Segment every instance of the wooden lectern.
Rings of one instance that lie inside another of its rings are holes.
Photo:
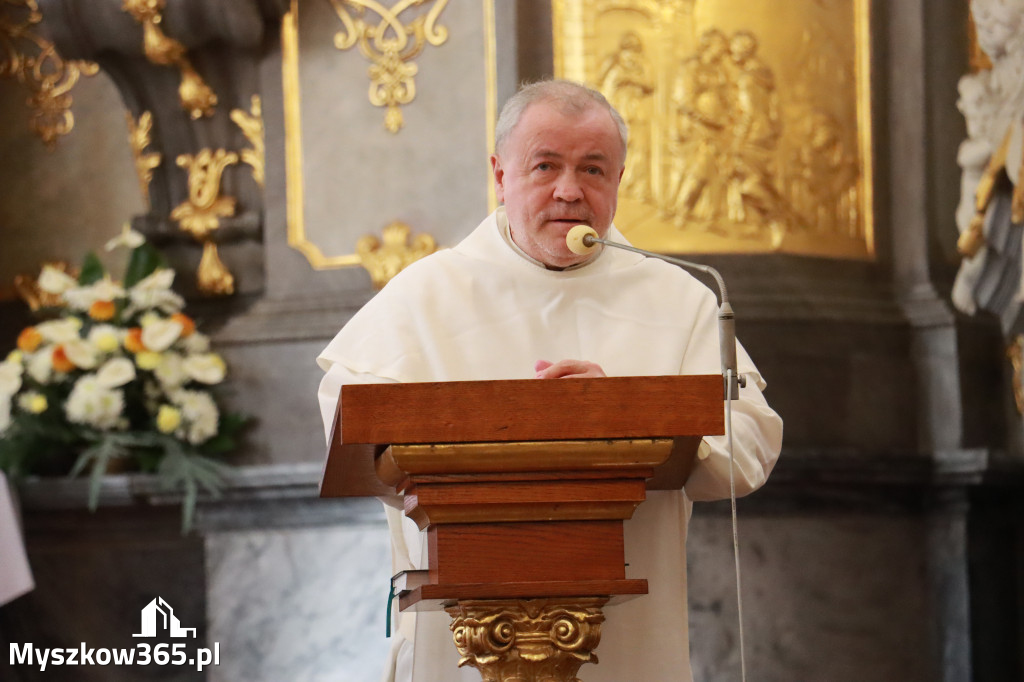
[[[680,488],[688,477],[701,436],[724,433],[722,379],[720,375],[346,385],[342,390],[321,497],[404,495],[404,513],[428,533],[429,569],[408,575],[399,596],[400,609],[444,609],[453,617],[452,632],[463,665],[478,667],[485,682],[504,680],[574,680],[582,663],[595,660],[604,606],[610,599],[647,594],[647,580],[625,578],[623,523],[645,499],[645,490]]]

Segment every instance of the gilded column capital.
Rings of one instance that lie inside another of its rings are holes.
[[[608,598],[579,598],[568,600],[541,599],[531,600],[466,600],[445,609],[453,619],[450,628],[460,656],[459,666],[470,666],[479,669],[483,682],[575,682],[580,667],[587,662],[598,663],[597,656],[593,652],[600,642],[601,626],[605,619],[602,609]]]

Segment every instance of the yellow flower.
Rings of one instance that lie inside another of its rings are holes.
[[[152,370],[159,366],[161,359],[161,354],[153,351],[142,351],[136,354],[135,359],[137,365],[140,369],[147,370]]]
[[[45,396],[37,392],[32,391],[25,394],[19,397],[19,406],[27,412],[34,414],[39,414],[45,411],[48,406],[48,402]]]
[[[178,408],[166,404],[160,406],[156,420],[156,424],[159,431],[166,434],[171,433],[180,426],[182,417],[181,412]]]
[[[22,351],[16,349],[11,351],[6,358],[5,361],[14,364],[20,364],[23,359],[23,355]]]

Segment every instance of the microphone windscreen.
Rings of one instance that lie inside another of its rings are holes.
[[[573,227],[569,230],[566,236],[566,244],[570,251],[579,255],[584,255],[593,251],[596,247],[596,241],[589,244],[584,243],[584,238],[588,235],[597,238],[598,234],[593,228],[587,225],[581,224]]]

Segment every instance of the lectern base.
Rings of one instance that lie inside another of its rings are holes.
[[[460,654],[459,665],[476,667],[481,673],[483,682],[578,682],[576,675],[583,663],[599,661],[593,651],[600,643],[601,625],[605,620],[602,609],[609,599],[597,598],[511,600],[462,600],[445,610],[454,618],[450,626],[455,644]]]

